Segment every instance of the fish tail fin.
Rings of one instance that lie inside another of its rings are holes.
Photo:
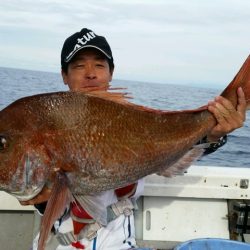
[[[72,198],[71,199],[71,194],[68,188],[67,182],[67,178],[64,173],[58,172],[56,176],[56,179],[51,192],[51,195],[48,201],[42,221],[40,231],[40,235],[38,243],[38,250],[44,250],[45,248],[46,242],[52,227],[55,221],[65,212],[65,208]]]
[[[243,64],[241,68],[237,74],[231,82],[222,93],[221,95],[231,101],[236,108],[237,105],[237,89],[241,86],[244,92],[247,104],[247,109],[250,109],[250,54]]]

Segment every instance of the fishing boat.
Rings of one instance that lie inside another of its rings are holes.
[[[246,168],[237,168],[206,166],[191,166],[183,176],[178,176],[169,178],[153,175],[146,177],[144,196],[139,201],[136,216],[137,241],[139,246],[147,246],[159,249],[172,249],[177,245],[181,243],[192,239],[207,238],[216,238],[227,239],[250,242],[250,186],[250,169]]]
[[[138,207],[135,212],[136,236],[138,245],[144,247],[150,247],[158,249],[174,249],[178,244],[192,239],[207,238],[217,238],[231,240],[250,242],[250,169],[237,167],[233,168],[225,167],[203,166],[198,166],[192,165],[184,175],[168,178],[156,175],[150,175],[145,178],[145,188],[144,195],[137,201]],[[1,223],[0,240],[1,244],[0,249],[30,249],[32,240],[39,230],[40,218],[33,206],[21,206],[15,198],[9,195],[4,192],[0,192],[0,217]]]

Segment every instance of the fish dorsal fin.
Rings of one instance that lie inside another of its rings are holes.
[[[40,230],[40,234],[38,244],[38,250],[44,250],[45,248],[46,241],[48,237],[52,227],[54,223],[65,211],[66,206],[69,204],[72,199],[72,197],[67,184],[67,178],[65,174],[60,172],[57,172],[54,185],[53,186],[51,193],[51,195],[48,201],[42,221]]]
[[[111,87],[111,85],[103,84],[104,85],[92,86],[87,86],[81,89],[80,91],[85,93],[90,96],[95,96],[103,99],[112,101],[121,104],[125,106],[129,106],[140,111],[144,111],[156,113],[163,113],[168,112],[170,111],[165,111],[148,107],[135,104],[129,101],[129,100],[133,99],[133,97],[130,92],[126,92],[124,91],[128,88],[122,87]]]
[[[113,101],[119,103],[124,104],[128,103],[128,100],[126,99],[132,99],[132,95],[131,97],[128,92],[121,92],[123,91],[127,89],[128,88],[120,87],[111,87],[111,85],[109,84],[100,84],[99,85],[89,86],[85,86],[80,89],[81,90],[77,90],[79,93],[79,91],[91,96],[95,96],[100,98]]]

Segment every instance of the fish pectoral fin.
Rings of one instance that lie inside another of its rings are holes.
[[[45,248],[46,241],[48,237],[52,227],[54,223],[65,211],[66,206],[71,202],[72,198],[72,196],[69,190],[68,185],[68,181],[66,175],[62,172],[57,172],[56,175],[55,181],[52,188],[50,197],[48,201],[42,221],[40,231],[40,235],[38,243],[38,250],[44,250]]]
[[[107,211],[106,202],[104,203],[103,197],[97,194],[98,195],[74,195],[75,200],[77,200],[81,206],[89,215],[99,223],[102,225],[106,226],[107,224]]]
[[[175,163],[166,169],[156,174],[166,177],[171,177],[177,175],[183,175],[186,170],[186,169],[190,167],[193,162],[198,159],[202,156],[205,150],[204,147],[195,146],[190,150],[181,158]]]

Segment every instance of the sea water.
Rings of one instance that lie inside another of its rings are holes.
[[[194,109],[206,104],[216,96],[220,94],[222,90],[176,85],[141,82],[117,80],[113,80],[112,86],[127,87],[127,91],[134,97],[133,102],[141,105],[163,110],[173,110]],[[67,86],[64,85],[59,73],[53,73],[18,69],[4,68],[0,68],[0,110],[15,100],[25,96],[41,93],[67,90]],[[204,157],[195,163],[195,165],[220,166],[235,167],[250,167],[250,149],[249,145],[250,137],[250,114],[247,114],[247,118],[244,127],[237,130],[228,135],[228,143],[214,153],[213,153]]]

